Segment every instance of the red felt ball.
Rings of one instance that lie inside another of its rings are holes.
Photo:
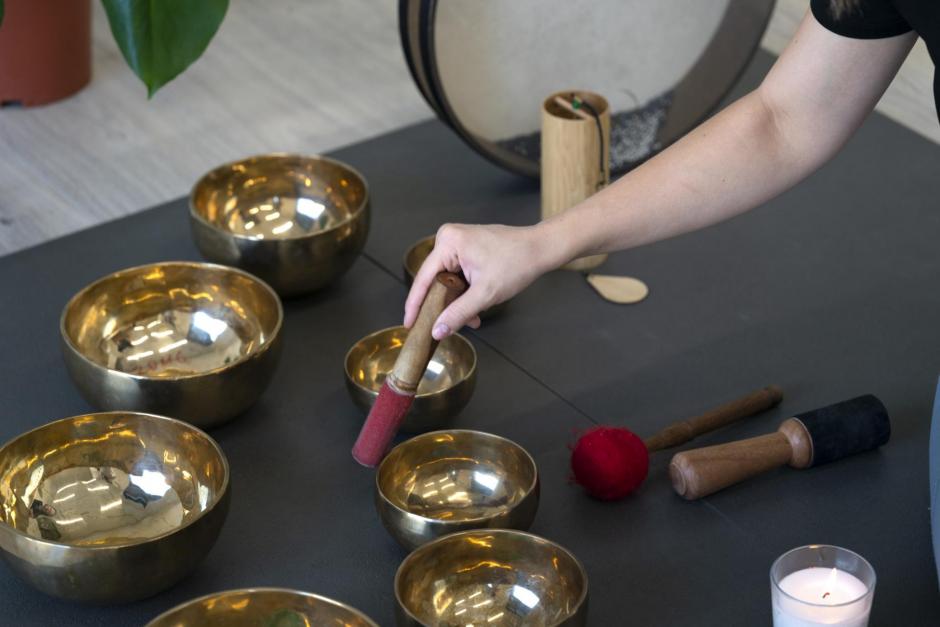
[[[643,441],[632,432],[624,428],[606,427],[601,426],[590,430],[580,437],[572,451],[571,464],[575,479],[591,496],[603,500],[614,500],[622,498],[634,491],[641,485],[647,476],[649,463],[649,454]]]

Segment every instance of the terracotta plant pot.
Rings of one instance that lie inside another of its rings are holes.
[[[4,17],[0,29],[0,105],[17,103],[27,106],[40,105],[64,98],[78,91],[88,83],[91,73],[91,13],[90,0],[6,0]]]

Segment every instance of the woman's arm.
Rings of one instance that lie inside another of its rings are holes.
[[[837,152],[875,106],[917,38],[913,33],[885,39],[863,40],[846,38],[827,31],[808,12],[795,36],[758,89],[734,103],[652,159],[577,206],[532,227],[444,225],[438,233],[435,248],[418,273],[406,303],[405,325],[412,325],[429,284],[440,270],[463,270],[471,288],[442,313],[435,328],[434,337],[446,336],[466,324],[479,325],[478,312],[517,293],[541,274],[583,255],[626,249],[698,229],[742,213],[781,193],[814,171]]]

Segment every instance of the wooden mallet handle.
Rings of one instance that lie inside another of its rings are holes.
[[[762,412],[779,404],[783,396],[782,391],[777,385],[771,385],[728,403],[699,416],[678,422],[668,426],[658,433],[644,440],[647,449],[652,452],[681,445],[704,433],[709,432]]]
[[[444,309],[468,288],[466,281],[458,275],[450,272],[443,272],[438,274],[428,291],[415,322],[408,334],[392,370],[386,378],[390,386],[401,393],[414,395],[431,358],[438,344],[431,334],[434,323]]]
[[[889,417],[883,403],[873,395],[866,395],[797,415],[784,421],[775,433],[736,442],[681,452],[675,455],[670,464],[670,474],[675,492],[688,499],[697,499],[769,470],[785,465],[798,469],[813,467],[839,460],[845,457],[874,449],[888,442],[891,430]]]
[[[749,439],[682,452],[675,455],[671,461],[669,471],[674,489],[681,496],[690,500],[698,499],[775,468],[788,464],[796,468],[807,468],[812,460],[812,442],[804,426],[797,420],[791,418],[783,422],[777,432]]]

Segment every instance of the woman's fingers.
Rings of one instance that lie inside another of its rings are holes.
[[[461,296],[453,301],[441,314],[435,322],[432,331],[432,338],[440,340],[456,332],[466,325],[477,328],[480,322],[478,314],[488,305],[484,290],[472,283],[468,290]]]
[[[513,295],[534,279],[532,275],[532,261],[533,253],[524,229],[494,225],[465,225],[445,224],[437,232],[433,249],[420,268],[405,303],[404,325],[410,328],[417,319],[422,303],[437,274],[443,271],[462,272],[470,284],[468,290],[445,309],[435,322],[432,332],[433,337],[438,340],[457,332],[464,326],[480,327],[479,313],[488,307]]]
[[[415,322],[427,292],[438,273],[445,269],[440,259],[440,255],[436,250],[432,250],[421,266],[415,277],[405,304],[404,326],[410,328]]]

